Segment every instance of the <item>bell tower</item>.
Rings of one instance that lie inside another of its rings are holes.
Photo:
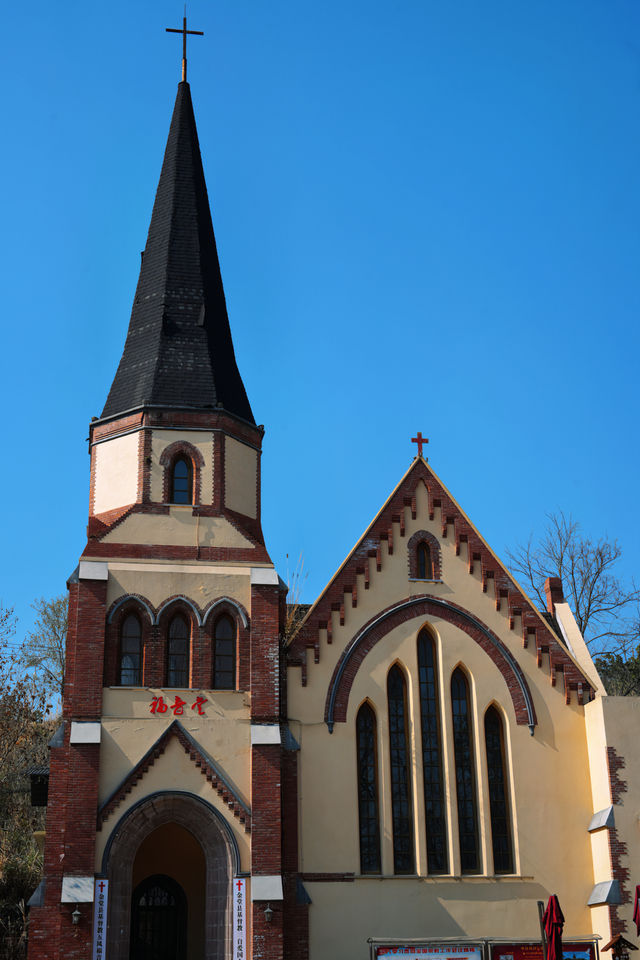
[[[52,743],[44,879],[32,902],[29,960],[89,959],[99,947],[110,960],[141,956],[149,927],[146,905],[159,889],[168,909],[162,930],[180,930],[188,957],[232,958],[232,939],[242,927],[247,956],[281,960],[283,937],[280,693],[280,639],[285,593],[263,541],[260,508],[260,460],[264,428],[257,425],[236,363],[189,86],[185,78],[179,84],[124,349],[101,416],[90,424],[90,495],[87,545],[69,582],[70,604],[63,725]]]

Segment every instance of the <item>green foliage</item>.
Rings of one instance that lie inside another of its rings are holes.
[[[624,696],[640,696],[640,646],[637,646],[635,656],[625,658],[619,654],[607,653],[596,659],[595,665],[609,695]]]

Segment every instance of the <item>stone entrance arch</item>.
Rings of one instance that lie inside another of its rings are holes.
[[[191,794],[178,792],[160,792],[145,798],[126,813],[116,826],[110,837],[103,857],[102,872],[109,880],[109,907],[107,933],[107,954],[111,960],[129,960],[133,864],[140,845],[153,831],[166,824],[177,824],[190,832],[202,847],[206,868],[205,925],[203,960],[228,960],[232,956],[231,945],[232,907],[231,884],[233,876],[240,872],[239,854],[233,835],[229,827],[216,811],[203,800]]]

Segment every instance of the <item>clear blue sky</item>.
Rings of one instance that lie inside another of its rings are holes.
[[[640,537],[637,505],[638,445],[637,379],[640,302],[640,5],[634,0],[326,0],[321,4],[294,0],[192,0],[189,25],[207,34],[190,42],[189,72],[238,362],[258,421],[266,425],[263,461],[263,519],[268,546],[282,575],[303,554],[308,575],[302,599],[311,601],[336,569],[411,461],[416,429],[430,437],[429,461],[498,553],[542,527],[546,510],[571,510],[588,532],[620,538],[631,576]],[[88,497],[87,423],[101,410],[122,349],[180,70],[180,39],[163,31],[181,23],[182,5],[165,0],[58,5],[37,0],[3,9],[4,148],[0,153],[2,187],[3,342],[0,383],[4,411],[2,601],[15,607],[26,630],[31,599],[60,592],[84,545]]]

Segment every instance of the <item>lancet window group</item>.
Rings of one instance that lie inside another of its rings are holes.
[[[202,625],[181,602],[177,610],[160,616],[157,623],[152,623],[148,610],[133,598],[124,605],[124,611],[108,625],[108,638],[105,654],[105,681],[107,685],[130,687],[148,686],[170,688],[195,688],[230,690],[241,688],[244,681],[240,658],[241,636],[248,636],[248,630],[243,628],[232,612],[221,612],[217,616],[211,615]]]
[[[493,864],[482,864],[478,802],[478,759],[475,755],[474,720],[471,702],[469,680],[463,668],[458,666],[450,677],[448,694],[441,703],[438,679],[436,642],[430,630],[424,627],[417,637],[417,647],[419,716],[411,716],[408,705],[407,676],[399,662],[392,665],[387,675],[388,744],[380,742],[376,709],[366,700],[356,715],[358,804],[360,841],[360,871],[364,874],[382,873],[380,810],[380,765],[388,763],[394,874],[412,874],[416,872],[416,834],[412,791],[421,790],[424,800],[427,869],[429,875],[453,874],[449,835],[455,831],[458,841],[459,869],[462,874],[508,874],[514,871],[513,846],[503,716],[493,704],[484,713],[484,760],[488,788],[488,814]],[[446,774],[442,739],[448,730],[454,753],[449,768],[451,803],[447,805]],[[411,728],[415,722],[415,742],[422,764],[413,764],[411,753]],[[416,783],[412,770],[422,769],[421,783]]]

